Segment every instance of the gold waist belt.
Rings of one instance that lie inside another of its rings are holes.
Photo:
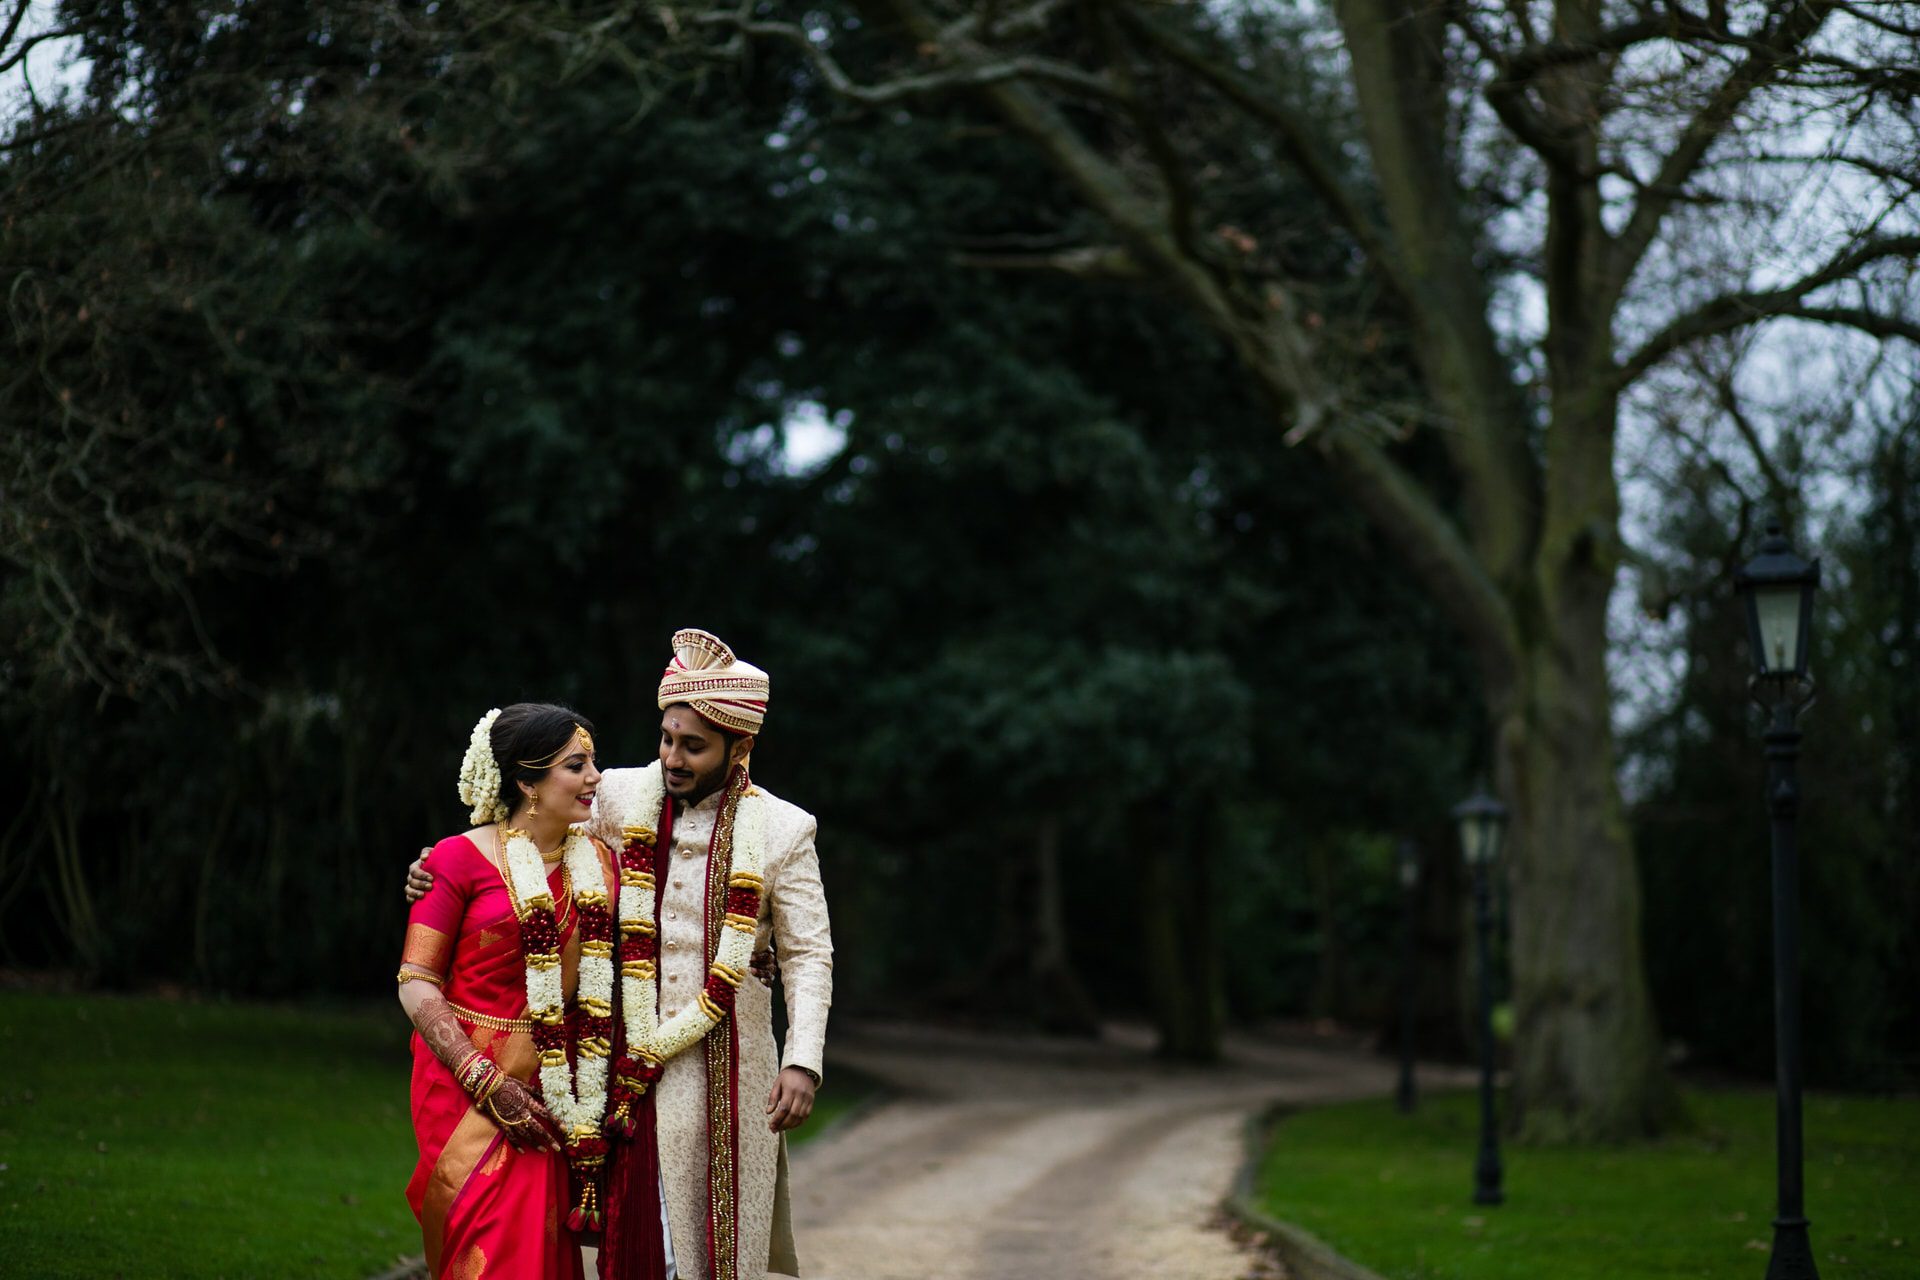
[[[494,1030],[531,1033],[533,1029],[533,1022],[531,1018],[504,1018],[472,1011],[448,1000],[449,1007],[459,1019]]]

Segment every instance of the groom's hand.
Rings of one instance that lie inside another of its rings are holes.
[[[810,1073],[800,1067],[790,1066],[780,1072],[769,1095],[766,1110],[769,1117],[769,1132],[777,1133],[796,1128],[806,1120],[813,1109],[816,1087],[814,1080]]]
[[[433,876],[422,868],[431,849],[422,848],[416,860],[409,866],[407,880],[404,892],[406,900],[409,904],[417,901],[428,893],[433,883]]]

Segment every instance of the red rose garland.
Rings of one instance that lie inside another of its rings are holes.
[[[664,1062],[630,1041],[615,1062],[609,1092],[609,1116],[604,1130],[611,1136],[631,1139],[635,1125],[633,1112],[640,1099],[664,1075]],[[618,954],[622,976],[649,982],[657,973],[658,941],[656,928],[649,920],[622,920],[622,936]],[[630,827],[619,857],[622,891],[652,895],[656,882],[651,868],[656,839],[650,828]],[[725,903],[726,914],[750,926],[758,918],[760,903],[759,877],[748,874],[732,876]],[[731,1012],[735,1006],[738,980],[723,966],[712,966],[699,998],[723,1015]]]
[[[609,1115],[605,1130],[611,1136],[628,1140],[633,1136],[635,1124],[633,1111],[646,1091],[664,1075],[664,1064],[629,1041],[615,1060],[609,1092]],[[627,828],[628,839],[618,854],[622,892],[653,894],[656,880],[651,870],[655,836],[649,829]],[[644,921],[624,921],[617,959],[624,977],[643,978],[651,975],[657,964],[658,942],[654,925]]]
[[[582,1133],[569,1139],[567,1156],[580,1189],[578,1199],[566,1220],[572,1231],[599,1231],[605,1225],[598,1184],[608,1148],[604,1135]],[[604,894],[576,900],[580,923],[583,956],[613,955],[615,930],[612,912]],[[614,1031],[611,1005],[582,1001],[576,1014],[578,1051],[604,1057],[611,1055]],[[535,1023],[534,1040],[544,1055],[549,1046],[565,1050],[566,1028]]]

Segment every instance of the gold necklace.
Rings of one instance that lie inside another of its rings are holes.
[[[556,911],[556,925],[563,930],[572,921],[573,889],[571,870],[564,862],[567,839],[563,838],[555,857],[550,859],[544,854],[540,855],[544,865],[551,866],[558,862],[561,866],[562,884],[560,899]],[[526,834],[506,827],[504,822],[497,822],[496,827],[496,843],[498,859],[498,869],[509,895],[511,905],[516,919],[525,919],[525,907],[513,883],[506,850],[510,832]]]

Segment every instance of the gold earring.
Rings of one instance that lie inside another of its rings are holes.
[[[537,816],[539,812],[536,793],[528,792],[529,810],[529,816]]]

